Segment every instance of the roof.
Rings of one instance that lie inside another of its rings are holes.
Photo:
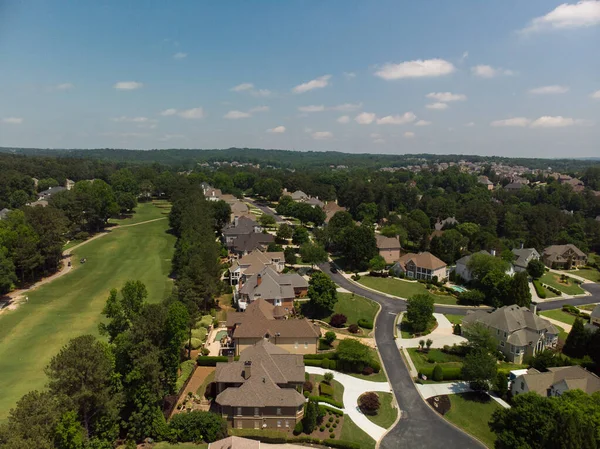
[[[516,256],[516,260],[513,263],[513,265],[521,267],[527,267],[528,263],[531,259],[536,257],[539,258],[540,256],[535,248],[521,248],[519,249],[513,249],[512,252]]]
[[[600,318],[600,304],[598,304],[593,310],[590,315],[591,317],[596,318]]]
[[[435,225],[435,230],[441,230],[443,229],[445,225],[456,225],[460,222],[454,217],[448,217],[442,221],[438,221]]]
[[[274,260],[284,261],[285,257],[283,252],[263,252],[258,249],[256,249],[245,255],[239,259],[233,262],[232,266],[229,269],[230,273],[236,271],[238,268],[244,270],[244,274],[248,276],[259,272],[267,265],[271,265]]]
[[[346,211],[346,208],[339,206],[336,202],[332,201],[326,203],[323,207],[323,209],[326,213],[326,217],[325,222],[328,223],[331,219],[337,212]]]
[[[290,194],[291,198],[296,201],[299,200],[308,198],[308,195],[302,191],[300,190],[298,190]]]
[[[239,252],[250,252],[258,248],[266,246],[270,243],[274,241],[274,236],[270,234],[253,232],[249,234],[245,234],[241,235],[234,240],[231,245],[231,250]]]
[[[305,378],[303,356],[299,354],[291,354],[287,351],[265,340],[261,340],[253,346],[246,349],[240,354],[239,362],[217,363],[215,374],[215,382],[241,384],[239,387],[228,387],[216,397],[216,402],[222,406],[245,407],[299,407],[305,402],[305,397],[294,388],[281,388],[280,385],[303,383]]]
[[[224,439],[213,442],[208,444],[208,449],[260,449],[260,441],[248,439],[240,437],[235,436],[231,436]]]
[[[456,265],[457,265],[461,264],[466,266],[473,255],[472,254],[464,256],[456,261]],[[484,254],[490,256],[492,255],[487,251],[485,250],[480,250],[474,254]]]
[[[56,187],[51,187],[46,190],[43,191],[38,193],[38,197],[43,198],[47,198],[51,196],[56,193],[67,190],[65,187],[59,186],[54,186]]]
[[[274,306],[263,299],[257,299],[248,305],[245,312],[238,312],[228,313],[227,320],[227,328],[235,328],[233,334],[233,338],[259,338],[263,337],[268,333],[268,335],[295,338],[314,338],[320,336],[321,331],[319,326],[310,322],[306,319],[281,319],[282,306]]]
[[[259,224],[251,218],[245,216],[237,218],[237,226],[235,222],[229,224],[223,228],[223,235],[229,236],[249,234],[254,232],[255,227]]]
[[[295,298],[294,288],[308,288],[308,282],[302,277],[296,273],[281,274],[269,267],[265,267],[258,273],[249,277],[242,287],[239,290],[241,294],[248,295],[251,299],[257,296],[264,299],[274,299]]]
[[[305,203],[310,205],[312,206],[316,206],[320,208],[324,207],[324,203],[317,198],[315,197],[310,197],[304,200]]]
[[[404,254],[398,261],[398,264],[402,266],[403,269],[405,269],[406,265],[409,261],[413,261],[417,267],[433,270],[439,269],[447,266],[447,264],[432,254],[428,252],[417,253],[419,254],[411,253]]]
[[[487,176],[478,176],[478,182],[482,184],[490,185],[494,185],[493,184],[489,179]]]
[[[464,324],[479,322],[489,327],[501,330],[508,333],[517,333],[509,337],[509,343],[521,346],[529,343],[529,341],[537,341],[539,338],[537,331],[542,330],[552,334],[558,334],[556,327],[547,320],[540,317],[532,312],[527,308],[514,305],[499,308],[490,313],[483,311],[477,311],[473,313],[467,314],[463,320]],[[521,330],[526,331],[533,331],[532,333],[526,332],[516,332]]]
[[[553,386],[560,389],[579,389],[588,394],[592,394],[600,390],[600,378],[578,365],[573,366],[559,367],[548,368],[548,372],[540,372],[536,370],[529,370],[528,373],[518,377],[517,379],[521,379],[526,384],[529,391],[534,391],[543,396],[547,396],[548,390]]]
[[[544,249],[543,253],[545,258],[552,262],[557,261],[557,262],[566,261],[568,257],[566,258],[564,257],[566,253],[570,252],[574,253],[577,257],[586,257],[586,254],[574,245],[572,244],[565,244],[561,245],[552,245]]]
[[[524,187],[526,185],[519,182],[514,182],[510,183],[505,186],[504,185],[504,189],[509,190],[518,190]]]
[[[8,215],[9,211],[10,212],[12,211],[7,208],[2,208],[4,209],[0,210],[0,220],[3,219],[5,219]]]
[[[387,237],[380,234],[376,234],[376,243],[378,249],[401,249],[401,245],[397,237]]]

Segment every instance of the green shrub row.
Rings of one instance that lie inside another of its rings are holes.
[[[360,318],[362,319],[359,319],[357,325],[365,329],[373,329],[373,322],[369,320],[364,319]]]
[[[197,364],[200,366],[215,366],[219,362],[227,362],[229,357],[225,356],[198,356],[197,359]]]
[[[442,380],[461,380],[461,367],[449,367],[441,365],[436,365],[442,367],[442,376],[443,374]],[[420,374],[426,375],[428,379],[433,379],[433,372],[435,367],[433,366],[431,367],[426,367],[420,370]]]
[[[544,299],[546,298],[546,292],[541,283],[538,279],[535,279],[532,281],[537,294],[539,298]]]
[[[340,410],[324,405],[320,404],[319,407],[322,411],[323,413],[328,412],[340,417],[345,415],[344,414],[341,410]]]
[[[249,429],[230,429],[230,435],[237,436],[260,441],[266,443],[278,444],[293,443],[307,443],[323,445],[333,448],[344,449],[360,449],[360,444],[348,441],[329,439],[322,440],[308,436],[301,436],[293,437],[288,435],[287,433],[273,430]]]
[[[334,390],[332,386],[321,382],[319,385],[319,394],[322,396],[331,397],[329,398],[333,397]]]
[[[330,353],[310,354],[305,354],[303,357],[306,363],[306,360],[313,360],[332,359],[337,359],[337,355],[334,351]]]
[[[341,409],[344,408],[343,403],[341,403],[330,398],[323,396],[309,396],[309,399],[312,400],[319,402],[324,402],[339,408]]]
[[[556,288],[549,285],[543,284],[542,285],[542,286],[549,290],[553,293],[559,296],[562,296],[562,291],[561,291]]]

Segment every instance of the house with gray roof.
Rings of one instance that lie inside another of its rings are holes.
[[[234,220],[223,228],[222,233],[225,239],[225,242],[227,246],[231,245],[235,239],[243,235],[248,235],[252,233],[261,233],[263,229],[258,223],[251,218],[245,216],[240,217],[234,217]]]
[[[304,192],[300,190],[298,190],[290,194],[292,200],[297,201],[303,201],[309,198],[309,196]]]
[[[249,277],[240,287],[238,291],[238,300],[239,308],[243,310],[250,303],[257,299],[263,299],[275,306],[282,306],[290,311],[293,310],[293,302],[295,298],[306,296],[308,288],[308,283],[303,277],[296,273],[289,273],[285,274],[279,273],[267,266],[254,275]]]
[[[249,277],[261,271],[264,267],[269,266],[279,273],[283,270],[285,262],[284,252],[263,252],[259,249],[254,249],[253,251],[234,261],[229,269],[230,277],[230,284],[233,285],[237,284],[240,280],[244,281],[244,277]]]
[[[43,191],[38,193],[38,201],[43,200],[47,201],[48,200],[55,194],[67,190],[67,188],[60,186],[54,186],[56,187],[51,187],[46,190]]]
[[[305,380],[305,370],[303,356],[299,354],[292,354],[266,340],[261,340],[253,346],[242,351],[238,361],[234,361],[232,355],[228,362],[217,363],[215,374],[216,396],[215,402],[222,416],[233,429],[271,429],[290,431],[303,417],[305,399],[302,393],[302,386]]]
[[[578,365],[573,366],[555,367],[549,367],[547,372],[541,372],[533,368],[529,369],[526,374],[519,375],[511,384],[511,393],[515,395],[533,392],[545,397],[556,397],[561,395],[566,391],[578,389],[588,394],[592,394],[600,390],[600,378]]]
[[[458,220],[454,217],[448,217],[445,219],[437,222],[434,226],[435,230],[440,231],[455,226],[459,224]]]
[[[498,350],[504,354],[509,362],[521,364],[527,356],[533,356],[542,351],[549,348],[555,348],[557,344],[559,331],[553,324],[537,315],[535,311],[515,305],[500,307],[490,313],[484,310],[468,313],[462,321],[463,329],[477,323],[485,326],[498,343]]]
[[[258,233],[254,232],[249,234],[240,236],[234,240],[229,247],[230,252],[235,256],[240,257],[248,254],[257,249],[261,251],[266,251],[270,243],[274,242],[275,239],[273,235],[261,232]]]
[[[528,265],[531,260],[539,260],[541,256],[535,248],[519,248],[511,250],[516,258],[513,264],[515,272],[521,272],[526,271]]]

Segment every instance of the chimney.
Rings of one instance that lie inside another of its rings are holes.
[[[237,227],[238,226],[239,218],[240,217],[236,216],[234,218],[234,227]]]
[[[534,314],[538,313],[537,312],[537,303],[535,302],[531,302],[530,309],[530,311]]]
[[[249,379],[251,375],[251,370],[252,362],[250,361],[245,361],[244,364],[244,374],[243,376],[245,380]]]
[[[257,275],[257,287],[261,285],[262,279],[262,277],[260,273],[258,274]]]
[[[231,354],[228,354],[228,363],[233,363],[234,361],[234,357],[233,353],[229,353]]]

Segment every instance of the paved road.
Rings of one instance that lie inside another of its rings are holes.
[[[391,298],[387,296],[362,287],[350,281],[339,273],[331,273],[330,264],[320,264],[320,269],[327,274],[342,288],[372,300],[382,306],[375,325],[375,339],[391,385],[402,413],[402,417],[396,426],[392,428],[379,444],[381,449],[395,449],[400,447],[445,449],[462,448],[480,448],[484,446],[479,442],[450,424],[424,403],[413,382],[408,369],[402,360],[394,338],[394,323],[397,313],[407,310],[405,300]],[[590,292],[592,296],[557,301],[541,304],[537,307],[542,310],[559,309],[564,304],[579,305],[600,302],[600,285],[586,284],[583,287]],[[476,308],[436,306],[436,312],[463,315]]]
[[[250,203],[254,206],[259,209],[264,213],[270,215],[274,217],[277,223],[288,223],[288,221],[284,219],[280,216],[275,213],[272,209],[266,206],[262,203],[250,198],[246,197],[244,197],[244,201]]]

